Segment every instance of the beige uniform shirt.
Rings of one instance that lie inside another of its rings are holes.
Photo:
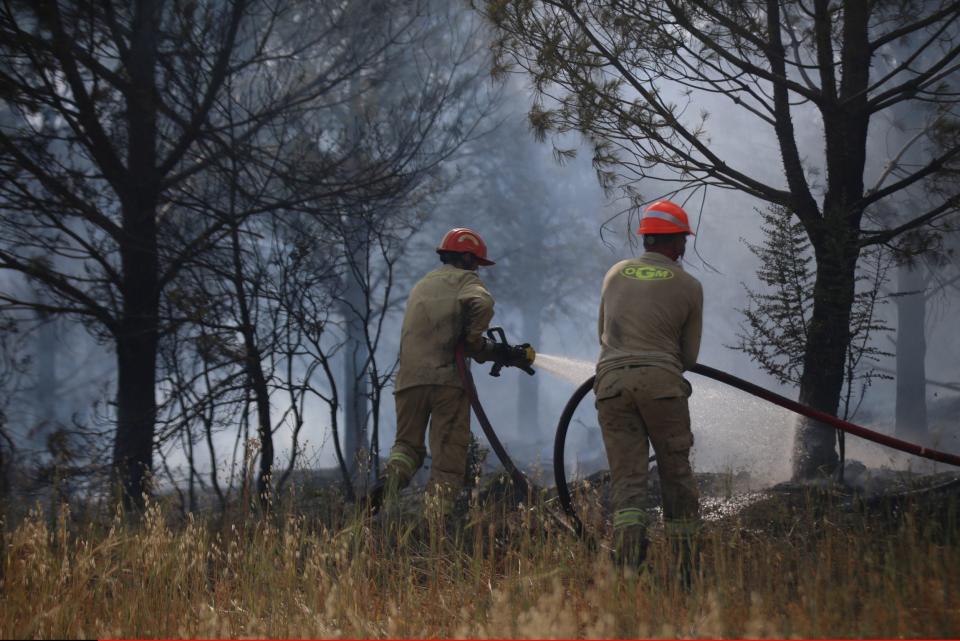
[[[608,271],[603,282],[599,319],[600,355],[597,366],[597,387],[607,372],[625,365],[650,365],[664,368],[680,376],[697,362],[702,330],[703,298],[702,286],[694,277],[686,273],[678,263],[657,252],[646,252],[640,257],[619,262]]]
[[[462,387],[455,363],[456,344],[461,340],[465,340],[468,356],[479,350],[483,342],[482,332],[486,329],[494,313],[494,300],[476,273],[449,265],[444,265],[423,277],[413,288],[407,302],[401,333],[399,368],[395,385],[395,391],[419,385],[442,385]]]

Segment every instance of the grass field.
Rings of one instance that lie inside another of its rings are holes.
[[[0,634],[3,638],[110,637],[754,637],[960,637],[960,556],[955,497],[930,504],[868,510],[842,509],[825,496],[808,494],[768,497],[733,516],[707,522],[700,540],[698,573],[689,592],[680,589],[669,547],[656,529],[647,567],[638,574],[619,571],[610,563],[608,552],[574,539],[543,516],[543,505],[507,512],[499,507],[471,508],[471,522],[457,543],[448,540],[444,524],[413,519],[372,520],[333,511],[279,509],[269,518],[237,512],[215,518],[179,517],[154,505],[137,526],[118,515],[78,522],[65,509],[52,518],[35,514],[3,532]]]

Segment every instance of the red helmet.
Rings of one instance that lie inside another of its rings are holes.
[[[463,253],[470,253],[476,257],[480,265],[489,266],[496,264],[492,261],[487,259],[487,248],[485,243],[479,234],[468,228],[454,228],[446,233],[437,248],[437,252],[445,251]]]
[[[637,233],[642,235],[651,234],[667,234],[684,233],[694,235],[688,221],[688,217],[683,208],[668,200],[660,200],[649,205],[645,211]]]

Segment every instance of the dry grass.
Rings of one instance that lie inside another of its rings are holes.
[[[65,510],[52,521],[35,514],[4,534],[0,599],[0,637],[111,637],[518,637],[957,637],[960,633],[960,554],[954,510],[933,512],[913,508],[895,518],[845,513],[811,500],[795,508],[775,499],[744,517],[709,524],[702,536],[700,571],[689,594],[680,590],[667,544],[656,534],[648,568],[638,576],[615,571],[603,549],[596,551],[543,523],[539,507],[506,514],[494,509],[472,510],[473,524],[457,545],[449,542],[442,524],[403,520],[381,523],[347,516],[336,528],[323,525],[318,518],[291,515],[260,519],[174,522],[155,505],[138,526],[128,526],[120,516],[98,523],[74,524]]]

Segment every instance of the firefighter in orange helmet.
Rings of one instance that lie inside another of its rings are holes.
[[[665,528],[681,557],[680,570],[684,582],[690,583],[691,538],[699,526],[699,498],[689,458],[693,440],[687,399],[693,390],[681,374],[696,363],[702,332],[703,291],[700,283],[680,266],[688,235],[693,234],[685,210],[671,201],[661,200],[647,206],[637,233],[643,235],[644,255],[616,263],[604,277],[599,314],[599,337],[601,346],[595,385],[597,411],[612,476],[615,559],[625,564],[638,565],[644,560],[647,546],[647,514],[644,510],[650,442],[654,447],[660,480]]]
[[[465,478],[470,431],[469,398],[457,371],[455,357],[457,345],[463,343],[466,355],[479,362],[491,360],[506,365],[529,366],[530,360],[522,346],[509,346],[489,340],[482,335],[494,315],[494,300],[477,273],[479,267],[495,265],[488,257],[486,244],[478,233],[465,227],[447,231],[436,250],[443,265],[427,274],[413,287],[407,301],[401,333],[399,364],[395,385],[397,434],[386,465],[384,491],[388,497],[407,485],[424,461],[427,425],[429,420],[432,463],[428,491],[441,513],[449,514]]]

